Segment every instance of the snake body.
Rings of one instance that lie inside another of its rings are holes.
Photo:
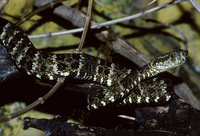
[[[6,20],[1,18],[0,21],[0,40],[3,44],[7,50],[10,56],[16,65],[19,69],[27,74],[40,79],[45,80],[56,80],[61,77],[68,77],[84,79],[92,81],[107,86],[107,88],[103,90],[92,92],[88,97],[88,109],[98,109],[98,108],[114,102],[121,99],[124,100],[120,103],[124,103],[151,102],[146,99],[143,100],[144,93],[138,93],[142,96],[133,97],[134,93],[134,88],[139,85],[141,81],[148,78],[156,75],[160,73],[168,70],[185,63],[188,52],[184,50],[174,51],[161,55],[155,58],[147,65],[137,70],[136,71],[114,63],[86,54],[52,54],[39,51],[35,48],[23,30],[14,24]],[[170,96],[164,88],[161,92],[156,92],[152,98],[152,102],[159,102],[159,100],[168,101]],[[158,94],[162,93],[162,97]]]

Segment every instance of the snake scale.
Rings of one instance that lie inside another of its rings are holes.
[[[43,80],[56,80],[61,77],[67,77],[78,78],[88,80],[107,86],[108,88],[97,91],[91,93],[88,97],[88,109],[97,109],[119,100],[120,104],[135,103],[154,103],[165,102],[169,101],[172,96],[171,91],[167,91],[171,88],[162,80],[158,78],[143,82],[140,82],[151,77],[180,65],[184,63],[189,53],[185,50],[172,51],[168,53],[159,56],[153,59],[150,63],[145,66],[136,70],[131,69],[87,54],[77,54],[73,53],[69,54],[54,54],[42,52],[37,50],[33,45],[23,30],[14,24],[6,20],[1,18],[0,21],[0,40],[4,46],[7,50],[10,56],[20,71],[24,72],[29,75]],[[148,91],[141,91],[140,87],[141,88]]]

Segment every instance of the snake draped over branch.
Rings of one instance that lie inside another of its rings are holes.
[[[88,109],[97,109],[105,106],[116,101],[121,100],[119,104],[134,103],[156,103],[165,102],[169,101],[172,96],[172,91],[168,91],[170,87],[162,80],[158,78],[154,78],[150,81],[146,81],[147,85],[141,82],[142,81],[163,72],[176,67],[182,64],[186,61],[188,54],[187,50],[172,51],[154,58],[150,63],[145,66],[136,70],[131,69],[87,54],[77,54],[73,53],[65,54],[54,54],[42,52],[37,50],[33,45],[23,30],[14,24],[0,17],[0,40],[8,52],[13,61],[19,70],[29,75],[40,79],[47,80],[56,80],[61,77],[67,77],[83,79],[88,80],[107,86],[108,88],[97,91],[91,93],[88,97]],[[150,90],[146,92],[141,90],[141,88],[145,89]],[[150,91],[153,88],[154,91]]]

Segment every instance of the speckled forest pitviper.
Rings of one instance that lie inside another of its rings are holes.
[[[172,96],[172,92],[167,90],[168,87],[164,80],[159,79],[155,78],[150,81],[140,82],[151,77],[180,65],[184,63],[189,53],[185,50],[171,51],[171,52],[161,55],[153,59],[150,63],[145,66],[136,70],[133,70],[117,64],[106,61],[97,57],[92,56],[87,54],[78,54],[74,53],[68,54],[52,54],[39,51],[35,48],[25,33],[19,27],[12,23],[6,20],[1,18],[0,21],[0,40],[7,50],[9,54],[13,61],[19,69],[23,72],[27,74],[40,79],[49,80],[56,80],[61,77],[67,77],[78,78],[88,80],[107,86],[107,88],[105,89],[93,92],[88,96],[88,109],[97,109],[101,107],[119,100],[121,104],[132,103],[154,103],[165,102],[169,101]],[[150,92],[146,91],[141,91],[141,88],[148,90],[148,87]],[[150,91],[151,88],[155,88],[155,91]]]

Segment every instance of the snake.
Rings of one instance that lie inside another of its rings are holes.
[[[168,90],[170,87],[163,80],[156,78],[149,81],[142,82],[147,79],[155,76],[163,72],[181,65],[185,62],[188,55],[188,51],[186,50],[171,51],[167,53],[160,55],[151,60],[148,64],[136,70],[114,63],[105,60],[97,57],[82,53],[78,53],[56,54],[43,52],[37,50],[29,39],[26,33],[22,29],[6,19],[0,18],[0,41],[4,46],[9,54],[14,63],[17,67],[19,71],[35,78],[42,80],[46,80],[55,81],[62,77],[66,77],[82,79],[91,81],[100,84],[107,86],[105,89],[98,90],[90,93],[87,98],[88,103],[87,110],[95,110],[118,101],[122,104],[153,103],[165,102],[169,101],[172,95]],[[152,91],[149,90],[156,90]]]

